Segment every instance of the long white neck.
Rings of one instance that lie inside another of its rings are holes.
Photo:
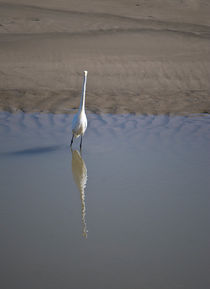
[[[84,77],[83,81],[82,94],[80,104],[79,111],[85,111],[85,99],[86,89],[87,77],[88,71],[84,71]]]

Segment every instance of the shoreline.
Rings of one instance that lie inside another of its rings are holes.
[[[147,114],[158,115],[162,114],[167,115],[184,115],[210,113],[210,99],[208,94],[204,91],[189,91],[187,92],[178,94],[173,93],[156,97],[145,94],[140,96],[130,95],[114,95],[98,96],[87,93],[86,96],[86,111],[90,113],[103,114],[103,113],[112,114]],[[30,90],[13,89],[9,90],[0,90],[0,111],[7,111],[12,113],[21,112],[32,113],[30,112],[52,113],[56,114],[63,113],[68,114],[75,113],[79,106],[81,92],[77,91],[61,90],[63,91],[38,90]],[[132,99],[132,101],[128,102],[128,98]]]

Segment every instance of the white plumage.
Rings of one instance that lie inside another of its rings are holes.
[[[87,77],[88,71],[84,71],[84,77],[82,90],[82,94],[80,102],[80,106],[78,111],[76,115],[74,117],[72,123],[72,136],[71,145],[72,147],[74,137],[77,138],[80,136],[81,136],[80,146],[80,150],[82,146],[82,137],[84,134],[87,127],[87,118],[85,112],[85,97],[86,91]]]

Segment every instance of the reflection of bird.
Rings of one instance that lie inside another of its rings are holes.
[[[72,134],[71,145],[69,146],[72,146],[74,137],[78,137],[81,136],[80,146],[80,150],[82,146],[82,137],[84,134],[87,127],[87,118],[85,112],[85,97],[86,89],[87,77],[88,71],[84,71],[84,78],[83,83],[82,94],[80,102],[80,106],[78,112],[74,117],[72,123]]]
[[[83,235],[86,239],[87,237],[87,228],[85,216],[86,216],[85,196],[85,189],[87,181],[87,169],[85,163],[80,154],[78,150],[72,150],[72,172],[74,180],[80,192],[81,204],[82,221],[83,227]]]

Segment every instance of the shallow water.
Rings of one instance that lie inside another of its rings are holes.
[[[208,288],[210,283],[209,268],[210,211],[209,206],[210,178],[210,115],[181,116],[115,115],[88,115],[88,129],[83,141],[82,155],[78,152],[79,142],[74,143],[72,153],[69,148],[71,135],[70,131],[72,116],[68,115],[10,113],[0,112],[0,136],[1,230],[1,288],[8,289],[66,288],[135,289]]]

